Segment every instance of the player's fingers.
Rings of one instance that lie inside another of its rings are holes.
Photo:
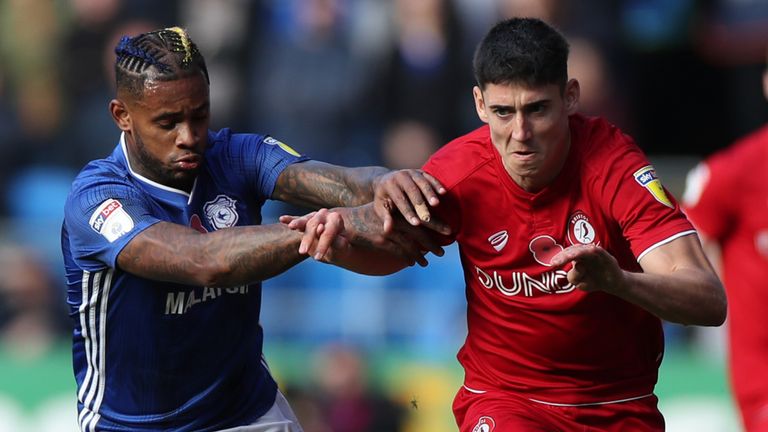
[[[436,217],[432,217],[429,221],[425,222],[421,222],[421,225],[431,230],[439,233],[444,235],[448,235],[451,233],[451,229],[449,225],[440,219]]]
[[[409,238],[411,243],[414,243],[418,250],[422,255],[425,253],[430,252],[438,256],[444,256],[444,250],[438,241],[430,232],[425,230],[420,227],[413,227],[403,224],[400,225],[403,233]]]
[[[554,256],[550,262],[553,267],[560,267],[572,261],[579,261],[587,259],[589,255],[594,254],[594,247],[591,245],[573,245],[575,246],[570,246],[564,249]]]
[[[391,213],[394,207],[394,205],[389,197],[381,200],[375,200],[373,208],[378,218],[382,221],[383,225],[383,232],[386,234],[391,232],[394,226],[394,221]]]
[[[393,188],[389,194],[390,198],[403,216],[410,224],[416,226],[420,224],[420,219],[417,215],[413,207],[409,196],[401,188]]]
[[[426,260],[422,251],[417,242],[415,242],[409,237],[404,236],[401,234],[396,232],[394,235],[390,236],[390,241],[394,246],[397,254],[401,256],[411,267],[415,263],[426,264]]]
[[[305,254],[314,249],[317,237],[319,234],[317,231],[318,226],[324,222],[327,211],[326,209],[321,209],[314,213],[312,217],[308,219],[304,228],[304,233],[299,248],[299,253]]]
[[[416,180],[422,177],[412,178],[412,183],[406,183],[404,190],[408,200],[410,201],[410,205],[414,208],[420,221],[427,222],[431,219],[429,208],[422,189]],[[433,197],[436,197],[429,187]]]
[[[439,204],[438,191],[433,182],[435,179],[427,174],[420,171],[415,171],[413,178],[414,181],[419,188],[424,198],[431,206],[435,206]]]
[[[432,186],[432,187],[437,193],[441,195],[447,193],[447,191],[443,185],[436,178],[431,175],[427,173],[422,171],[423,176],[429,181]]]
[[[314,252],[314,258],[319,261],[326,254],[333,244],[335,239],[340,235],[343,229],[343,223],[340,216],[337,214],[330,214],[325,223],[317,230],[318,237],[317,246]]]

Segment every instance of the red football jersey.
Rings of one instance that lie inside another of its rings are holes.
[[[582,292],[568,282],[565,270],[551,267],[550,259],[567,245],[594,243],[608,250],[625,270],[640,272],[639,257],[655,247],[694,230],[671,196],[666,193],[642,151],[629,138],[604,120],[576,115],[571,117],[571,149],[563,170],[551,185],[536,193],[527,193],[511,179],[490,139],[487,125],[444,145],[423,167],[449,190],[434,212],[450,224],[461,254],[468,304],[468,336],[457,357],[465,370],[465,385],[470,391],[511,390],[539,402],[570,404],[609,402],[652,394],[663,353],[663,337],[660,319],[640,308],[605,292]]]
[[[768,125],[701,163],[690,175],[684,201],[685,211],[702,235],[719,243],[722,250],[722,276],[727,293],[729,306],[728,323],[731,371],[733,389],[743,411],[768,405],[768,386],[764,378],[768,372],[768,328],[763,323],[768,307],[768,299],[764,295],[768,285],[768,203]]]

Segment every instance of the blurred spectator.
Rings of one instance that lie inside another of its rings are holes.
[[[57,304],[51,277],[45,262],[32,250],[25,249],[13,244],[2,244],[0,248],[0,274],[4,275],[0,282],[0,342],[6,352],[31,359],[44,355],[55,341],[63,333],[57,333],[62,327],[56,326],[62,322],[63,312],[61,305]]]
[[[383,61],[381,71],[369,82],[372,94],[368,99],[376,104],[386,128],[392,127],[401,122],[417,122],[430,129],[440,142],[446,142],[475,126],[476,119],[471,117],[474,113],[466,109],[471,98],[472,77],[462,50],[462,32],[452,0],[394,0],[393,44]]]
[[[314,386],[308,389],[293,389],[288,395],[306,432],[396,432],[402,430],[406,409],[395,402],[371,390],[366,362],[362,354],[350,346],[329,345],[316,352],[313,359],[312,380]]]
[[[764,0],[711,0],[703,3],[694,31],[691,36],[698,54],[706,63],[723,71],[722,80],[715,84],[722,89],[726,110],[718,127],[725,129],[727,141],[718,142],[730,142],[762,125],[768,116],[768,107],[760,93],[754,91],[754,83],[758,81],[764,69],[765,43],[768,39],[768,3]]]
[[[625,83],[631,102],[633,126],[628,132],[635,136],[638,143],[646,152],[673,154],[708,154],[728,139],[730,133],[725,121],[731,108],[726,103],[727,91],[723,85],[725,71],[708,63],[697,53],[695,44],[691,37],[695,30],[700,9],[705,2],[696,2],[692,0],[623,0],[620,4],[619,20],[627,52],[625,72],[626,78]]]
[[[429,157],[433,153],[439,148],[441,142],[434,129],[415,121],[404,121],[391,126],[384,138],[382,144],[383,159],[385,166],[395,169],[420,168]]]
[[[361,109],[361,95],[363,80],[361,65],[353,58],[345,21],[343,0],[292,0],[284,2],[270,1],[267,20],[259,26],[253,26],[254,35],[248,36],[262,39],[263,43],[252,45],[250,53],[253,64],[248,81],[251,86],[251,127],[263,130],[312,158],[344,165],[371,164],[370,155],[377,153],[356,140],[360,137],[356,130],[359,126],[354,120],[355,111]]]
[[[212,78],[210,92],[211,104],[216,115],[212,120],[212,129],[218,129],[225,126],[244,130],[247,114],[243,108],[248,102],[247,96],[242,90],[246,85],[247,71],[243,64],[243,59],[248,53],[248,45],[257,43],[258,39],[254,40],[250,34],[252,11],[254,2],[247,0],[180,0],[180,17],[189,32],[194,35],[199,49],[205,54],[207,67]]]
[[[613,123],[621,127],[626,127],[628,123],[624,104],[623,93],[616,88],[615,80],[603,51],[595,42],[586,38],[572,37],[568,39],[571,46],[568,67],[568,75],[578,80],[580,84],[580,111],[585,114],[594,116],[598,115],[606,118]]]
[[[174,23],[169,18],[175,8],[175,1],[168,1],[151,7],[137,18],[136,9],[145,4],[145,0],[126,2],[122,0],[69,0],[70,17],[62,43],[62,49],[66,59],[60,69],[65,96],[66,122],[63,126],[63,134],[54,141],[55,161],[78,170],[96,155],[107,155],[119,138],[119,131],[115,128],[107,107],[114,94],[114,48],[119,38],[125,35],[135,35],[155,28],[163,21]]]

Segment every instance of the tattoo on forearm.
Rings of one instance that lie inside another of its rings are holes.
[[[118,265],[124,270],[148,278],[191,284],[212,283],[216,286],[232,286],[266,279],[280,273],[305,258],[298,254],[297,234],[280,225],[274,225],[230,228],[206,234],[194,233],[187,228],[166,223],[161,223],[149,228],[132,240],[121,252],[118,258]]]
[[[386,170],[378,167],[358,168],[344,168],[332,165],[321,163],[306,162],[292,165],[285,169],[278,179],[275,198],[287,202],[313,208],[324,207],[355,206],[372,201],[372,178]]]

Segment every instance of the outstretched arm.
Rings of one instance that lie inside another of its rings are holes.
[[[377,275],[390,274],[417,263],[422,266],[428,265],[425,255],[430,251],[439,257],[445,253],[441,246],[449,243],[446,238],[438,238],[433,232],[421,227],[413,227],[400,219],[391,233],[383,233],[381,221],[373,210],[372,204],[353,208],[323,209],[302,217],[282,216],[280,220],[292,229],[303,232],[303,237],[298,251],[317,260],[333,264],[362,274]]]
[[[554,257],[551,263],[557,267],[572,263],[573,267],[568,271],[568,280],[578,288],[587,291],[601,290],[620,297],[645,309],[662,319],[680,324],[718,326],[725,321],[727,304],[724,289],[706,258],[697,237],[693,235],[686,235],[658,247],[645,255],[639,263],[645,272],[635,273],[622,270],[615,259],[604,249],[594,245],[578,245],[567,248]]]
[[[385,174],[388,170],[382,167],[370,167],[348,168],[317,161],[307,161],[290,165],[283,170],[277,180],[272,198],[278,200],[309,208],[353,206],[361,205],[373,200],[374,192],[373,181],[380,175]]]
[[[378,216],[382,219],[386,233],[393,229],[394,219],[392,214],[396,209],[414,226],[422,225],[444,234],[448,232],[448,226],[430,217],[429,206],[436,206],[439,202],[438,195],[446,192],[436,179],[420,170],[415,169],[392,171],[382,167],[347,168],[317,161],[307,161],[287,166],[278,178],[272,198],[309,208],[351,207],[358,206],[374,201],[374,207]]]
[[[146,278],[199,286],[230,287],[267,279],[282,272],[306,258],[297,252],[302,235],[281,224],[227,228],[208,233],[201,233],[189,227],[167,222],[159,222],[134,237],[118,255],[117,264],[122,270]]]

